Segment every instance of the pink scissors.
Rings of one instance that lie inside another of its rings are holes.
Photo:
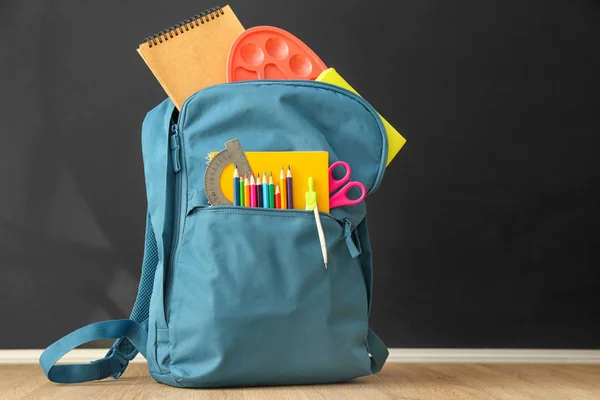
[[[330,203],[330,209],[345,206],[349,206],[356,205],[365,199],[367,191],[365,187],[361,182],[354,181],[350,181],[351,169],[348,163],[343,161],[339,161],[332,164],[329,168],[329,181]],[[347,191],[354,187],[358,187],[361,191],[359,198],[353,200],[347,197]],[[339,166],[343,167],[345,170],[345,176],[338,180],[333,178],[333,170]],[[337,193],[333,194],[338,188],[342,188]]]

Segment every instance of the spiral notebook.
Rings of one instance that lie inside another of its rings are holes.
[[[229,6],[224,7],[213,7],[205,11],[146,38],[137,50],[175,105],[180,110],[186,99],[199,90],[208,86],[226,82],[226,67],[229,50],[235,39],[245,30]]]

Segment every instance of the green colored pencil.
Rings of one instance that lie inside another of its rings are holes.
[[[272,173],[270,173],[269,182],[269,208],[273,208],[275,207],[274,190],[274,183],[272,177]]]
[[[245,206],[244,191],[244,180],[242,179],[239,180],[240,194],[240,206]]]

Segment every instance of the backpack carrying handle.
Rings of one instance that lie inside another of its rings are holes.
[[[148,320],[140,324],[127,318],[122,320],[111,320],[90,324],[73,332],[52,344],[40,356],[40,364],[49,380],[58,383],[77,383],[103,379],[110,376],[117,378],[124,372],[127,367],[129,360],[114,347],[109,352],[106,357],[87,364],[67,364],[55,365],[66,353],[81,345],[92,341],[104,339],[115,339],[126,337],[142,355],[146,355]]]

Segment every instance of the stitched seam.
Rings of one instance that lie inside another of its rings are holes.
[[[180,170],[178,173],[182,173],[180,191],[176,196],[181,196],[180,200],[179,209],[180,215],[175,216],[180,219],[183,211],[187,209],[189,201],[188,197],[189,185],[189,179],[187,167],[187,162],[185,158],[185,137],[183,133],[185,123],[186,113],[182,122],[179,127],[180,143]],[[174,297],[172,286],[181,273],[179,268],[175,269],[180,256],[180,252],[188,218],[187,210],[181,222],[180,232],[175,233],[179,238],[173,257],[173,265],[170,265],[171,271],[170,279],[168,283],[169,287],[169,294]],[[182,301],[180,295],[176,305],[174,305],[167,321],[167,328],[169,332],[168,352],[169,356],[168,368],[174,379],[178,383],[176,376],[172,374],[173,349],[177,330],[172,327],[175,320],[174,316],[178,315]],[[156,343],[157,349],[157,357],[159,344],[157,339]],[[185,188],[183,188],[183,179],[185,176]],[[162,370],[159,365],[159,369],[162,373]],[[159,363],[157,358],[157,364]]]
[[[94,361],[94,363],[96,367],[96,379],[94,380],[99,380],[100,378],[100,374],[99,363],[96,361]]]
[[[216,214],[223,215],[249,216],[259,216],[273,218],[299,219],[314,219],[314,214],[310,215],[277,215],[268,213],[254,212],[250,212],[246,213],[242,212],[233,212],[221,211],[213,210],[215,211],[205,210],[206,213]],[[336,220],[332,217],[325,217],[325,221],[335,222]]]

